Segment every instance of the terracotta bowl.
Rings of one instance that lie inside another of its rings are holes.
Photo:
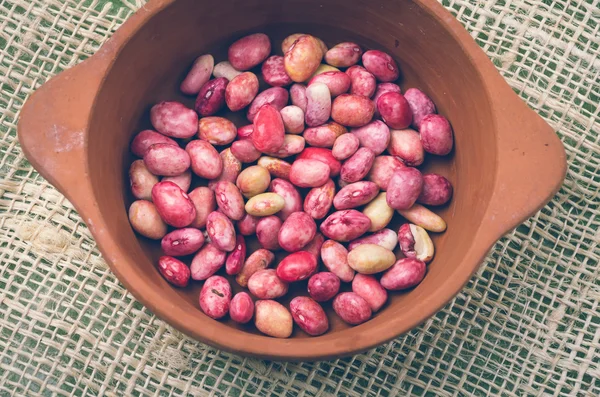
[[[452,299],[470,278],[496,240],[541,208],[558,190],[565,175],[565,152],[553,130],[518,98],[463,27],[434,0],[395,1],[301,0],[250,0],[244,1],[222,0],[218,3],[195,0],[152,0],[126,22],[93,57],[51,79],[30,97],[21,113],[18,129],[21,146],[33,166],[71,201],[89,227],[111,269],[136,298],[164,320],[197,340],[237,353],[272,359],[309,360],[332,358],[363,351],[390,340],[420,324]],[[453,182],[456,191],[452,203],[438,212],[448,223],[448,232],[434,237],[437,253],[422,284],[407,293],[393,293],[387,306],[367,323],[352,328],[345,325],[327,308],[332,327],[326,335],[310,338],[297,328],[290,340],[275,339],[258,334],[252,325],[242,326],[210,319],[200,311],[198,301],[200,282],[181,290],[171,287],[157,272],[158,243],[138,238],[129,225],[126,209],[132,200],[128,188],[127,168],[132,159],[127,146],[135,133],[149,126],[149,108],[160,99],[180,100],[191,106],[194,98],[184,98],[177,87],[196,56],[210,51],[217,60],[225,59],[228,43],[250,32],[264,32],[272,36],[275,50],[283,37],[299,31],[315,34],[329,45],[352,39],[367,48],[388,50],[402,66],[402,88],[419,87],[431,95],[441,113],[449,117],[455,132],[455,151],[448,159],[429,159],[425,169],[441,172]]]

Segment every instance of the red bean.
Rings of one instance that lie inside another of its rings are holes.
[[[191,161],[189,154],[178,146],[162,143],[158,143],[149,147],[144,156],[144,163],[149,171],[155,175],[168,176],[174,176],[179,175],[186,171],[190,166]]]
[[[258,221],[260,218],[253,216],[249,214],[245,214],[243,218],[239,221],[238,221],[237,225],[239,233],[245,236],[249,236],[256,233],[256,229]]]
[[[283,222],[280,218],[274,215],[264,217],[259,220],[256,227],[256,232],[257,238],[262,247],[265,249],[273,251],[279,250],[281,248],[278,241],[278,236]]]
[[[284,207],[276,214],[280,219],[284,221],[293,213],[298,211],[302,211],[302,197],[294,185],[286,180],[279,178],[277,178],[272,180],[269,187],[269,191],[277,194],[284,198],[285,202]]]
[[[351,79],[346,73],[339,71],[332,71],[330,72],[325,72],[315,76],[308,83],[309,88],[312,84],[319,83],[324,83],[328,88],[332,98],[340,95],[349,91],[351,83]]]
[[[330,122],[319,126],[307,128],[304,132],[303,135],[307,143],[315,147],[332,148],[337,137],[347,132],[346,128],[339,124],[334,122]]]
[[[341,168],[341,163],[337,160],[335,158],[332,153],[331,149],[310,147],[304,149],[299,155],[296,159],[309,159],[318,160],[325,163],[329,166],[330,170],[330,175],[334,177],[339,175]]]
[[[390,180],[388,186],[386,199],[389,206],[392,208],[399,210],[405,210],[410,208],[416,201],[422,191],[423,181],[422,175],[416,168],[408,167],[403,167],[396,171]]]
[[[281,261],[277,267],[277,274],[280,279],[286,282],[294,282],[304,280],[310,277],[317,269],[317,261],[314,255],[305,251],[299,251],[288,255],[288,256]]]
[[[392,83],[381,83],[377,85],[375,93],[372,98],[372,100],[376,107],[375,113],[374,117],[378,118],[381,116],[377,108],[377,101],[384,93],[391,92],[402,93],[401,87],[396,84]],[[412,110],[411,113],[412,115]]]
[[[284,57],[275,55],[268,58],[262,65],[261,69],[263,78],[266,83],[272,86],[277,86],[279,87],[286,86],[292,83],[292,79],[289,77],[285,71],[284,64]]]
[[[330,169],[328,165],[318,160],[308,159],[297,159],[292,165],[290,172],[290,181],[295,185],[299,187],[315,187],[323,185],[329,179],[330,173]]]
[[[402,94],[394,92],[386,92],[377,101],[376,103],[378,111],[382,119],[390,128],[399,129],[403,129],[409,127],[412,122],[412,112],[407,101]]]
[[[176,141],[161,134],[152,130],[143,130],[135,136],[131,143],[130,147],[131,151],[135,156],[139,157],[143,157],[149,147],[153,145],[158,143],[169,144],[173,145],[178,146]]]
[[[340,173],[340,177],[343,181],[352,183],[362,180],[369,172],[373,164],[375,157],[374,152],[370,149],[364,147],[359,149],[347,160],[343,164]]]
[[[156,207],[152,202],[145,200],[136,200],[131,205],[128,212],[128,215],[131,225],[136,232],[150,239],[157,240],[162,238],[167,232],[167,225],[162,219]]]
[[[155,185],[152,190],[152,200],[162,219],[168,224],[175,227],[180,228],[190,225],[196,217],[196,211],[193,203],[187,194],[180,189],[175,183],[168,182],[160,182]]]
[[[196,112],[201,116],[210,116],[215,114],[225,106],[225,98],[226,86],[230,83],[228,79],[222,77],[207,81],[200,90],[196,99],[195,106]]]
[[[372,311],[368,303],[359,295],[353,292],[345,292],[336,296],[333,302],[333,306],[334,310],[339,317],[348,324],[355,325],[363,323],[371,318]]]
[[[405,92],[404,96],[408,103],[410,108],[413,115],[413,119],[412,126],[419,130],[422,119],[427,115],[436,113],[436,108],[432,100],[425,94],[421,90],[414,88],[410,88]]]
[[[254,131],[251,136],[252,141],[257,150],[266,153],[279,151],[278,150],[283,146],[285,138],[285,131],[282,119],[278,109],[268,104],[267,104],[259,109],[254,119]]]
[[[206,230],[212,243],[220,250],[229,252],[234,250],[236,246],[236,236],[234,227],[229,218],[219,211],[215,211],[208,215]]]
[[[375,277],[371,275],[357,274],[352,281],[352,291],[362,297],[369,305],[373,312],[377,312],[386,303],[388,296],[387,292]]]
[[[216,117],[204,117],[200,119],[199,126],[199,135],[200,139],[204,140],[214,145],[228,145],[237,137],[237,130],[234,124],[228,119],[221,117]]]
[[[317,82],[308,86],[306,90],[306,94],[307,102],[305,114],[305,121],[308,127],[313,127],[324,124],[329,118],[331,114],[331,95],[328,87],[326,84]]]
[[[367,204],[375,198],[379,192],[379,188],[375,183],[367,181],[359,181],[348,185],[341,189],[335,196],[333,202],[334,207],[339,210],[354,208]]]
[[[245,216],[244,200],[239,190],[235,184],[227,181],[219,181],[215,187],[215,196],[217,205],[221,212],[231,219],[234,220],[240,220]]]
[[[292,104],[301,108],[305,113],[306,109],[307,100],[306,97],[306,86],[302,84],[296,84],[291,85],[289,96],[290,94]]]
[[[387,149],[390,141],[390,131],[387,125],[383,122],[379,120],[375,120],[363,126],[352,130],[352,134],[358,138],[361,147],[365,147],[371,149],[375,155],[379,155]]]
[[[322,245],[323,244],[325,240],[324,236],[320,233],[317,232],[314,237],[312,241],[307,244],[303,249],[305,251],[311,253],[316,256],[317,260],[319,259],[321,255],[320,253]]]
[[[202,87],[210,78],[213,71],[214,64],[214,60],[213,56],[209,54],[205,54],[196,59],[186,77],[182,82],[179,89],[185,94],[190,95],[196,95]]]
[[[321,219],[325,217],[331,208],[335,193],[335,184],[330,178],[326,183],[319,187],[314,188],[309,191],[305,198],[303,208],[305,212],[315,219]]]
[[[375,106],[371,100],[365,96],[353,94],[342,94],[333,100],[331,112],[331,118],[338,123],[344,126],[351,127],[360,127],[370,122],[373,117],[375,110]]]
[[[363,66],[376,77],[380,82],[391,82],[397,80],[399,76],[399,70],[397,64],[389,54],[378,50],[368,50],[362,56]]]
[[[444,116],[433,114],[431,114],[424,117],[421,121],[419,129],[422,144],[425,151],[429,153],[442,156],[449,154],[453,146],[453,133],[449,122]]]
[[[159,132],[167,136],[175,138],[191,138],[198,130],[198,117],[194,110],[188,108],[184,105],[178,102],[170,101],[172,102],[161,102],[155,105],[151,108],[150,115],[151,122],[154,128]]]
[[[245,292],[238,292],[232,299],[230,303],[229,312],[231,319],[236,322],[241,324],[245,324],[249,322],[252,318],[254,314],[254,303],[250,295]]]
[[[334,158],[340,161],[344,160],[352,156],[358,149],[360,145],[360,142],[356,135],[351,133],[346,133],[339,136],[335,141],[332,150],[332,154]]]
[[[376,80],[374,75],[361,66],[356,65],[349,68],[345,73],[350,77],[351,81],[350,94],[360,95],[368,98],[372,97],[375,92],[376,88]]]
[[[289,215],[289,216],[280,228],[278,237],[279,245],[285,250],[289,252],[295,252],[300,250],[315,238],[317,226],[312,217],[303,212],[295,212]]]
[[[254,73],[250,72],[245,72],[235,77],[235,78],[227,85],[225,95],[226,104],[231,111],[238,111],[251,104],[255,97],[258,93],[259,87],[258,79]]]
[[[206,220],[209,214],[216,209],[216,203],[214,193],[212,190],[206,187],[198,187],[190,192],[188,196],[193,203],[196,211],[196,216],[190,225],[191,227],[198,228],[204,228],[206,224]]]
[[[281,87],[273,87],[263,91],[257,95],[251,104],[247,112],[247,119],[252,123],[256,115],[262,106],[268,104],[272,106],[279,111],[283,109],[288,103],[289,95],[287,90]]]
[[[201,248],[204,243],[204,238],[203,234],[200,230],[193,228],[185,228],[181,229],[178,229],[171,232],[164,236],[161,241],[161,247],[166,256],[184,256],[193,254]]]
[[[203,178],[212,179],[219,177],[223,170],[223,161],[221,157],[214,147],[208,142],[201,140],[193,140],[187,144],[185,149],[191,160],[192,171],[197,175]]]
[[[403,163],[409,166],[418,166],[422,164],[424,160],[424,152],[420,137],[418,133],[411,129],[404,129],[402,130],[392,130],[390,143],[388,147],[388,152],[403,161]]]
[[[244,237],[240,233],[236,237],[236,245],[233,251],[228,254],[225,264],[226,272],[229,275],[237,275],[241,270],[246,259],[246,245]]]
[[[242,167],[242,163],[233,155],[230,148],[227,148],[219,153],[223,166],[221,174],[215,179],[209,181],[208,187],[213,190],[219,182],[224,181],[235,183],[240,173]]]
[[[332,213],[322,224],[321,222],[320,231],[326,236],[337,241],[345,242],[353,240],[367,232],[371,225],[371,222],[369,218],[363,214],[355,210],[345,210]]]
[[[272,252],[265,249],[259,249],[254,252],[247,258],[245,263],[241,270],[238,274],[236,278],[237,283],[242,287],[246,287],[249,279],[254,273],[258,271],[266,268],[272,263],[274,259],[274,255]]]
[[[151,192],[154,185],[159,182],[158,177],[151,173],[146,166],[143,160],[135,160],[131,165],[129,171],[130,186],[133,196],[138,199],[151,200]]]
[[[303,331],[312,336],[316,336],[324,334],[328,330],[329,326],[328,320],[324,310],[319,304],[309,297],[300,296],[293,298],[290,304],[290,310],[294,321]]]
[[[227,253],[219,249],[212,243],[207,243],[198,251],[192,260],[190,268],[192,280],[205,280],[217,272],[222,267],[226,260]]]
[[[451,199],[453,192],[453,188],[450,182],[444,177],[438,174],[432,173],[423,175],[423,188],[416,202],[426,205],[437,206],[445,204]]]
[[[272,176],[276,178],[281,178],[289,181],[289,175],[291,168],[291,164],[283,160],[267,156],[261,156],[258,161],[258,165],[259,165],[267,169]]]
[[[280,280],[275,269],[264,269],[258,271],[251,276],[248,281],[248,288],[252,294],[259,299],[275,299],[284,296],[288,290],[288,284]]]
[[[231,152],[240,162],[245,163],[251,163],[259,159],[262,153],[256,149],[251,139],[246,139],[233,142],[230,148]]]
[[[356,64],[359,61],[362,54],[362,50],[358,44],[350,42],[344,42],[338,44],[327,51],[325,55],[325,61],[330,65],[337,67],[349,67]]]
[[[212,276],[206,280],[201,291],[199,300],[202,311],[208,316],[214,319],[218,319],[223,317],[228,313],[232,294],[230,285],[224,277],[218,276]]]
[[[192,172],[188,169],[183,173],[179,175],[173,176],[164,177],[160,180],[165,181],[169,181],[174,183],[180,187],[183,191],[187,193],[190,187],[191,183],[192,176]]]
[[[271,51],[271,45],[269,37],[262,33],[254,33],[246,36],[234,42],[228,49],[228,60],[233,67],[238,70],[241,71],[249,70],[263,62],[269,55]]]
[[[324,302],[329,300],[336,296],[340,288],[340,279],[334,274],[330,272],[322,272],[312,275],[308,282],[308,292],[311,297],[318,302]]]
[[[426,266],[424,262],[413,258],[402,258],[396,262],[393,266],[386,271],[381,278],[380,283],[386,289],[395,291],[407,289],[418,285],[424,278],[426,270]]]
[[[160,272],[167,281],[172,284],[178,287],[185,287],[188,285],[190,277],[190,271],[187,265],[173,257],[169,256],[162,256],[159,258],[158,267]]]

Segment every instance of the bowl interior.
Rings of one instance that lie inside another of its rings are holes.
[[[273,53],[281,54],[280,43],[286,35],[298,32],[310,33],[322,38],[329,47],[341,41],[355,41],[365,48],[386,50],[397,60],[402,71],[400,81],[402,88],[418,87],[433,98],[440,114],[447,116],[454,128],[456,148],[450,156],[443,158],[428,155],[424,169],[441,173],[450,179],[455,189],[455,197],[448,206],[436,210],[448,223],[448,232],[433,237],[437,252],[424,281],[412,291],[390,294],[390,301],[372,320],[358,327],[348,327],[335,316],[329,304],[325,305],[331,324],[331,331],[318,339],[333,341],[342,333],[355,332],[354,345],[342,348],[350,350],[381,342],[378,335],[397,335],[439,308],[427,304],[435,296],[449,300],[452,294],[444,286],[444,281],[452,277],[469,278],[472,265],[462,262],[490,199],[496,168],[496,141],[488,97],[475,67],[460,46],[437,20],[417,4],[407,1],[328,1],[296,0],[283,2],[272,0],[238,2],[230,0],[221,0],[218,8],[208,1],[178,0],[154,16],[130,39],[114,62],[98,94],[89,129],[89,170],[95,192],[95,199],[104,216],[108,232],[120,242],[122,250],[128,259],[126,265],[142,276],[146,284],[141,287],[144,295],[160,296],[170,303],[184,307],[191,321],[200,324],[215,324],[200,311],[198,301],[201,282],[194,282],[185,289],[173,289],[156,270],[160,244],[136,236],[129,225],[126,209],[132,201],[127,174],[128,166],[133,159],[128,148],[133,135],[145,128],[151,128],[148,109],[160,100],[178,100],[193,108],[194,98],[183,96],[179,91],[179,84],[195,58],[204,53],[212,53],[217,61],[225,60],[228,44],[247,33],[264,32],[272,38]],[[225,320],[214,328],[220,332],[230,332],[237,337],[256,333],[253,326],[240,326]],[[306,292],[306,282],[294,286],[288,296]],[[248,123],[243,116],[234,115],[238,127]],[[305,334],[295,326],[294,337],[305,338]],[[396,215],[394,230],[403,221]],[[195,178],[194,185],[206,183]]]

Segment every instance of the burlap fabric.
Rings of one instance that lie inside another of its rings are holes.
[[[567,149],[569,168],[564,187],[548,206],[497,244],[477,274],[451,303],[420,327],[386,345],[348,359],[314,363],[273,363],[224,353],[187,338],[158,319],[131,296],[106,267],[86,226],[64,197],[37,174],[25,159],[16,140],[16,121],[25,98],[51,76],[89,56],[143,3],[63,0],[0,0],[0,395],[227,395],[376,396],[417,395],[596,396],[600,394],[600,319],[599,310],[600,208],[600,106],[600,6],[598,0],[554,1],[513,0],[497,1],[443,1],[490,56],[514,89],[557,130]]]

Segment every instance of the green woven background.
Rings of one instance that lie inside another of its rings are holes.
[[[158,319],[131,296],[106,267],[86,226],[64,197],[34,171],[21,152],[16,137],[16,121],[25,98],[50,77],[92,55],[129,15],[143,5],[143,1],[0,0],[0,395],[109,395],[322,396],[469,395],[600,396],[600,288],[598,264],[600,257],[600,123],[600,4],[598,0],[554,1],[516,0],[492,1],[442,1],[484,49],[513,88],[553,126],[566,146],[569,168],[565,184],[553,201],[528,221],[497,243],[477,274],[451,303],[421,326],[383,346],[352,358],[314,363],[275,363],[227,354],[187,338]]]

